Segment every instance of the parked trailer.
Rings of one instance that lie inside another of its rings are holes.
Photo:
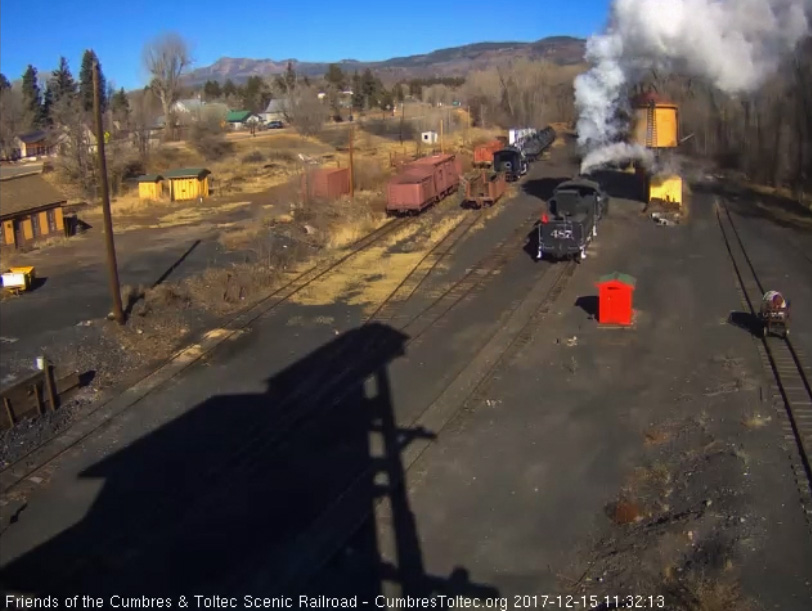
[[[486,166],[492,166],[494,153],[502,149],[504,144],[499,140],[494,140],[478,146],[474,148],[473,160],[473,164],[475,167]]]
[[[27,266],[23,267],[11,267],[5,272],[0,277],[3,289],[11,293],[16,294],[31,290],[33,284],[35,279],[35,268],[32,266]]]
[[[477,208],[494,205],[504,194],[507,188],[507,181],[504,173],[495,173],[482,171],[465,180],[465,192],[462,204]]]

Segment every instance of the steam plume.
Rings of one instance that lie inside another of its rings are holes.
[[[809,31],[808,15],[812,10],[812,0],[612,0],[609,25],[605,33],[591,37],[587,42],[586,59],[594,66],[575,80],[575,97],[579,118],[577,126],[579,145],[585,153],[581,170],[585,172],[604,163],[625,158],[640,159],[645,163],[650,156],[641,146],[616,144],[626,134],[627,126],[618,117],[619,111],[627,110],[628,87],[638,81],[646,70],[676,71],[705,79],[722,91],[732,95],[753,91],[778,69],[781,60]]]

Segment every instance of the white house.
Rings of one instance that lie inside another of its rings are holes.
[[[264,122],[279,121],[286,121],[285,108],[285,100],[279,99],[272,99],[269,103],[264,112],[259,115]]]

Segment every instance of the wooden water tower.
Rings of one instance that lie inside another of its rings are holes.
[[[632,99],[633,116],[631,136],[631,141],[652,151],[657,159],[668,150],[675,149],[679,144],[679,113],[677,105],[652,92],[639,95]],[[671,203],[681,207],[683,198],[683,182],[681,176],[670,174],[651,174],[638,166],[637,173],[644,182],[645,195],[647,202],[658,201]]]

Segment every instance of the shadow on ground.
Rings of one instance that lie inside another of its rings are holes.
[[[598,302],[599,304],[598,296],[592,295],[587,296],[582,296],[577,298],[574,305],[580,308],[592,319],[596,318],[598,313]]]
[[[533,228],[527,235],[523,249],[526,254],[534,261],[537,261],[539,242],[539,236],[538,231],[539,221],[535,221]]]
[[[596,170],[590,174],[590,178],[597,181],[608,195],[613,198],[619,198],[643,202],[645,198],[644,196],[642,182],[637,176],[625,172],[610,170]]]
[[[429,576],[424,570],[416,524],[404,483],[403,449],[417,438],[433,438],[432,432],[398,425],[390,389],[388,364],[405,354],[406,336],[388,326],[373,324],[347,332],[267,380],[265,393],[214,396],[80,473],[79,479],[101,481],[100,491],[80,522],[3,566],[2,589],[35,595],[154,596],[204,595],[265,596],[320,591],[374,596],[383,593],[384,582],[392,582],[402,595],[420,596],[449,592],[471,597],[499,595],[493,588],[471,584],[463,567],[446,576]],[[368,518],[374,505],[383,500],[389,505],[390,525],[380,531]],[[341,552],[354,532],[354,562],[361,570],[348,571]],[[384,560],[379,532],[394,541],[392,561]],[[39,525],[26,523],[29,511],[11,529],[27,528],[35,538]]]
[[[731,325],[746,331],[757,337],[761,337],[762,333],[762,324],[758,317],[749,312],[739,311],[734,311],[729,314],[727,323]]]
[[[782,227],[796,229],[802,228],[807,229],[812,228],[812,211],[798,201],[777,195],[764,194],[748,187],[717,181],[712,182],[698,182],[692,185],[693,193],[702,193],[725,198],[731,209],[741,216],[759,218],[768,220]]]
[[[527,194],[545,201],[549,200],[552,196],[553,192],[558,185],[572,178],[573,177],[557,177],[555,178],[545,178],[529,180],[522,185],[522,188]]]

